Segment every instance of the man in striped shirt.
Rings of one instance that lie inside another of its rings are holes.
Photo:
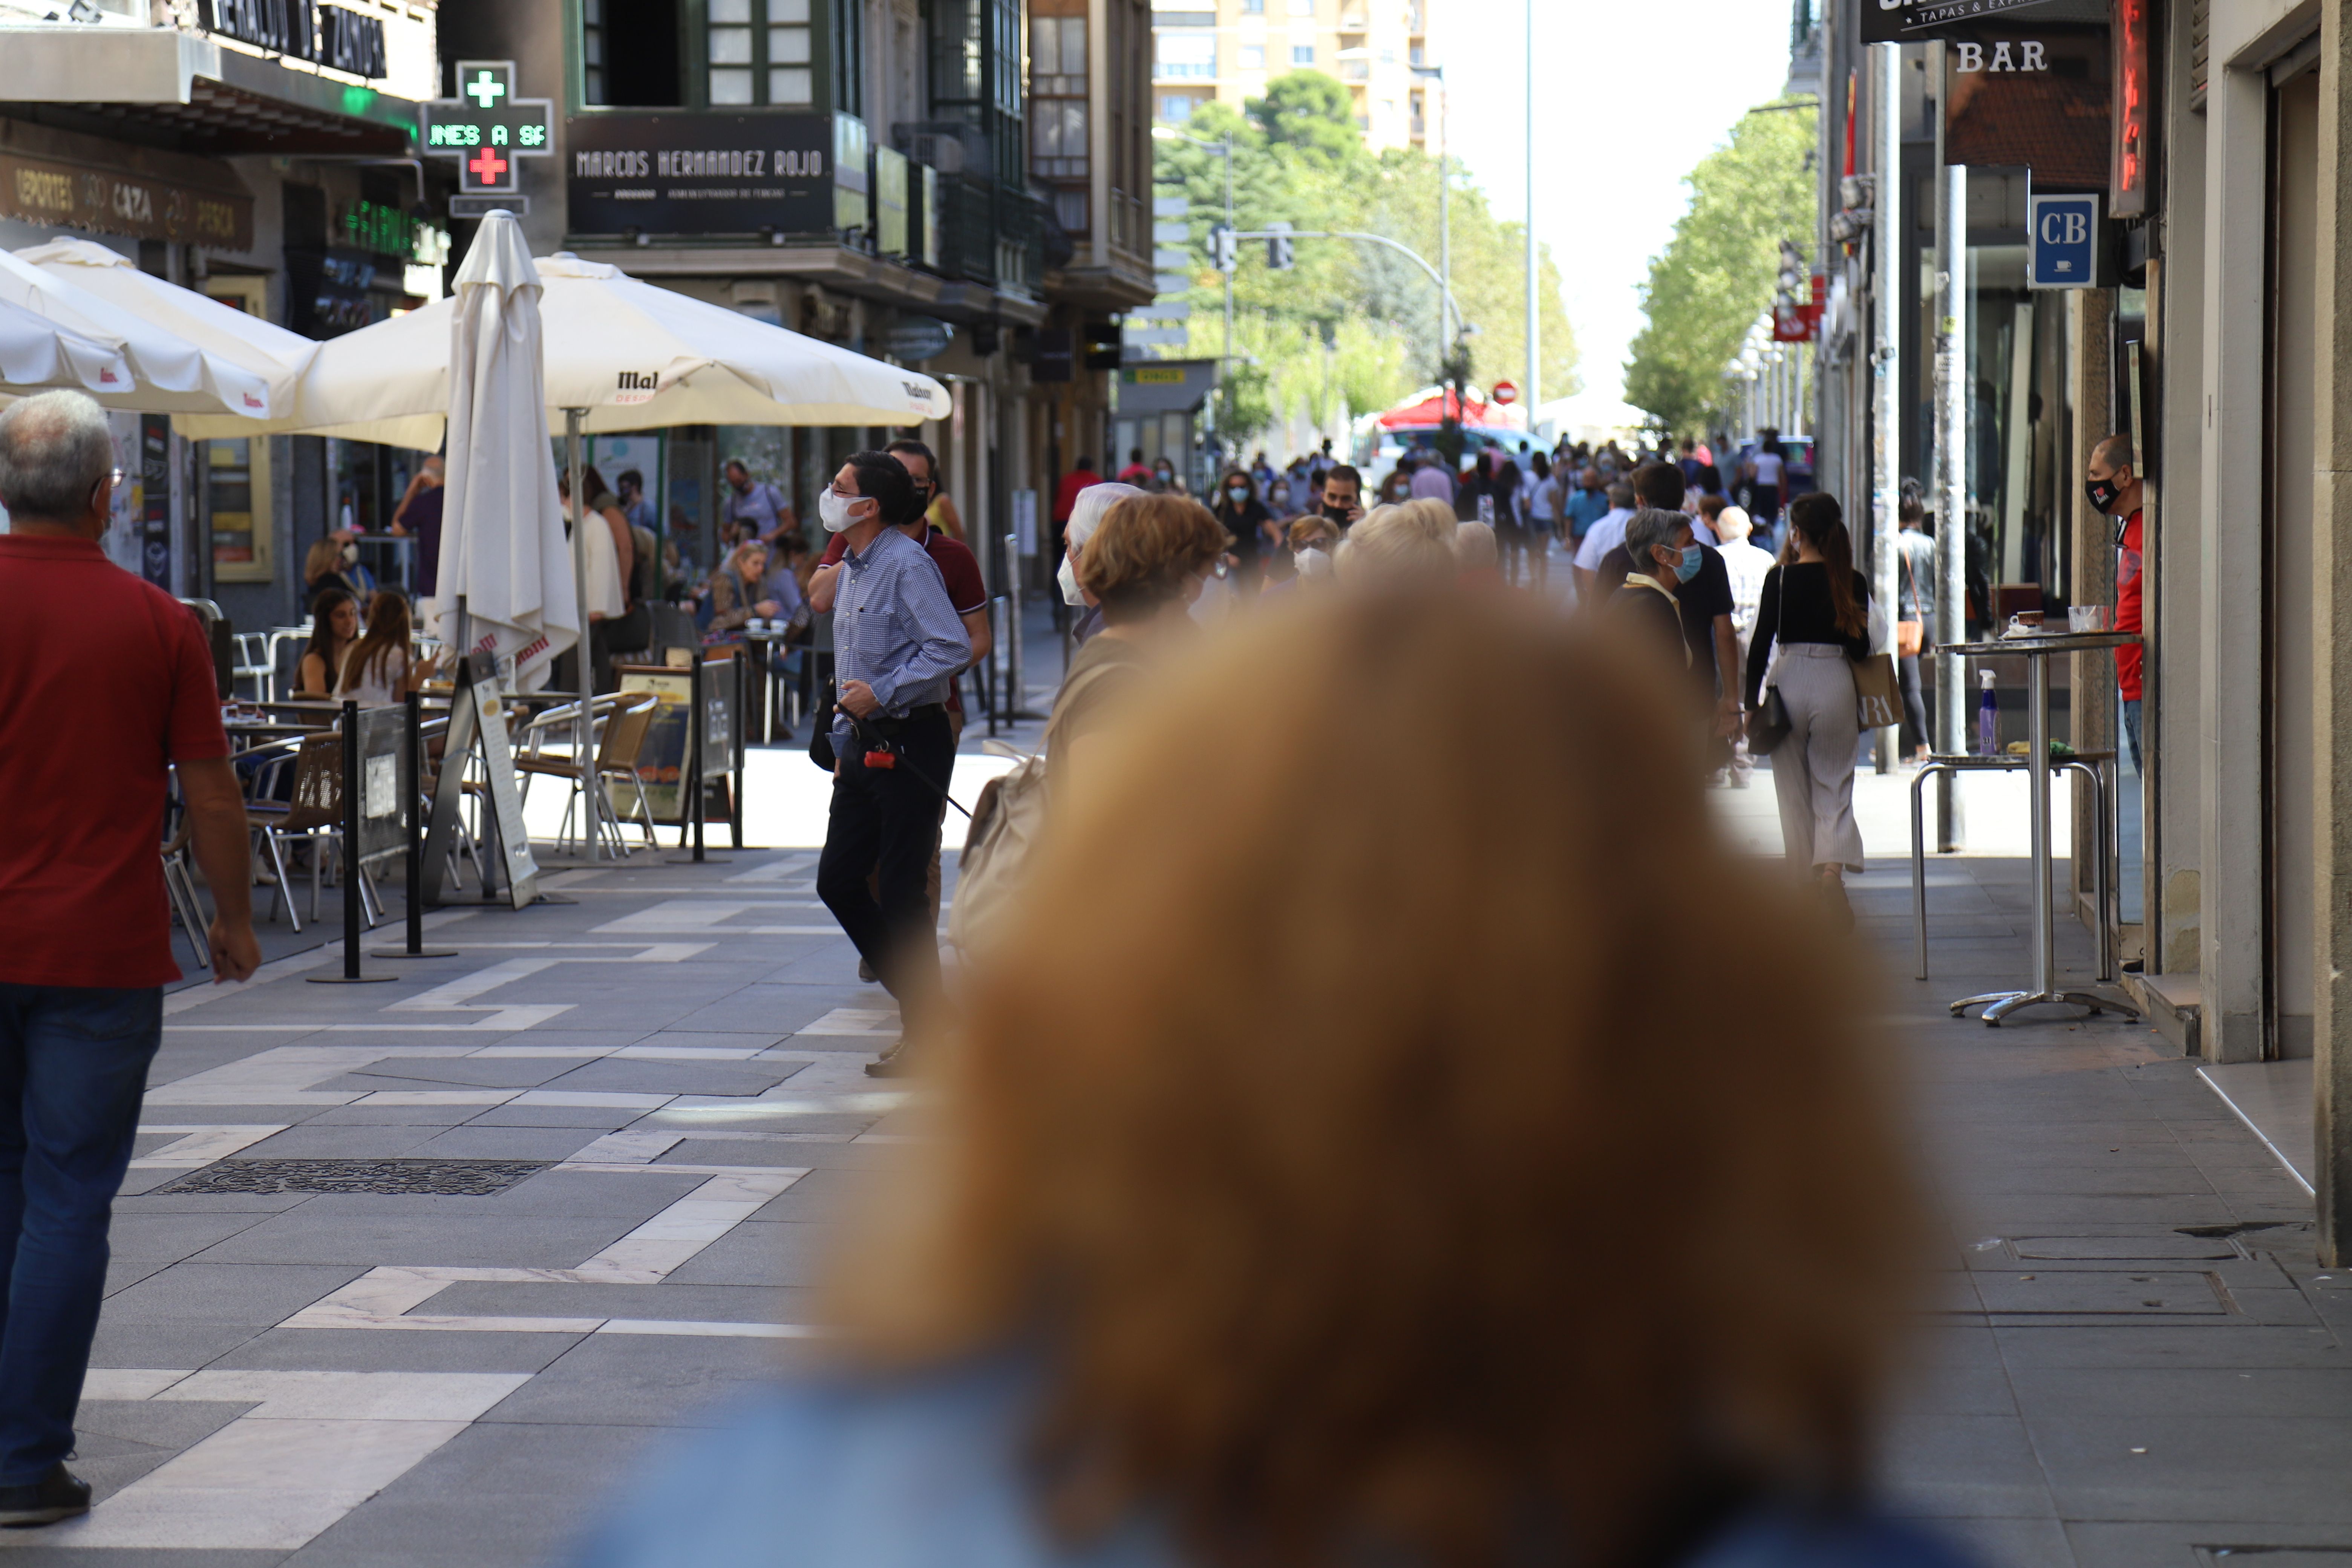
[[[846,545],[833,604],[838,702],[831,736],[837,763],[826,837],[818,869],[817,892],[884,985],[899,1001],[906,1036],[915,1035],[938,990],[939,973],[935,923],[925,883],[939,829],[940,795],[950,779],[955,744],[944,703],[952,681],[971,658],[967,632],[928,552],[900,529],[921,516],[921,500],[904,466],[886,452],[860,452],[841,468],[819,500],[820,518]],[[902,1039],[867,1069],[880,1077],[900,1070]],[[868,888],[866,875],[878,867],[879,900]]]

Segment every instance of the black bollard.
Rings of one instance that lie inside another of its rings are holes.
[[[340,984],[386,982],[393,978],[387,974],[363,974],[361,970],[360,939],[363,921],[360,866],[360,839],[362,819],[362,783],[361,777],[361,748],[358,723],[359,706],[355,700],[346,700],[342,706],[342,763],[341,774],[344,962],[341,974],[305,976],[313,983]]]
[[[422,939],[424,831],[417,803],[421,791],[421,767],[423,759],[421,693],[411,691],[406,697],[404,737],[400,773],[406,841],[405,911],[405,945],[401,948],[374,950],[376,957],[415,958],[456,956],[458,949],[425,949]]]

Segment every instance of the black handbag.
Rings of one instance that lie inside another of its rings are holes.
[[[810,761],[826,773],[835,773],[836,766],[836,756],[831,737],[831,731],[835,704],[834,682],[828,680],[823,686],[813,719],[808,752]]]
[[[1784,700],[1774,684],[1767,684],[1763,689],[1762,701],[1747,716],[1745,734],[1751,755],[1769,754],[1787,740],[1793,728]],[[1776,608],[1775,641],[1781,610],[1785,608],[1785,567],[1780,569],[1779,605]]]

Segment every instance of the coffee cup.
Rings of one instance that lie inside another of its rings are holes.
[[[2024,611],[2013,614],[2010,621],[2010,629],[2013,634],[2023,635],[2038,632],[2042,626],[2045,617],[2043,611]]]

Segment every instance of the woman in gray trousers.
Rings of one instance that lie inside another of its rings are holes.
[[[1868,584],[1853,565],[1851,542],[1836,499],[1818,491],[1798,499],[1789,510],[1787,538],[1779,562],[1766,576],[1746,672],[1746,703],[1757,709],[1768,682],[1780,693],[1792,728],[1770,757],[1786,853],[1791,865],[1817,879],[1823,898],[1841,925],[1851,927],[1852,916],[1842,884],[1845,872],[1863,870],[1863,846],[1852,808],[1859,732],[1853,663],[1870,653]]]

